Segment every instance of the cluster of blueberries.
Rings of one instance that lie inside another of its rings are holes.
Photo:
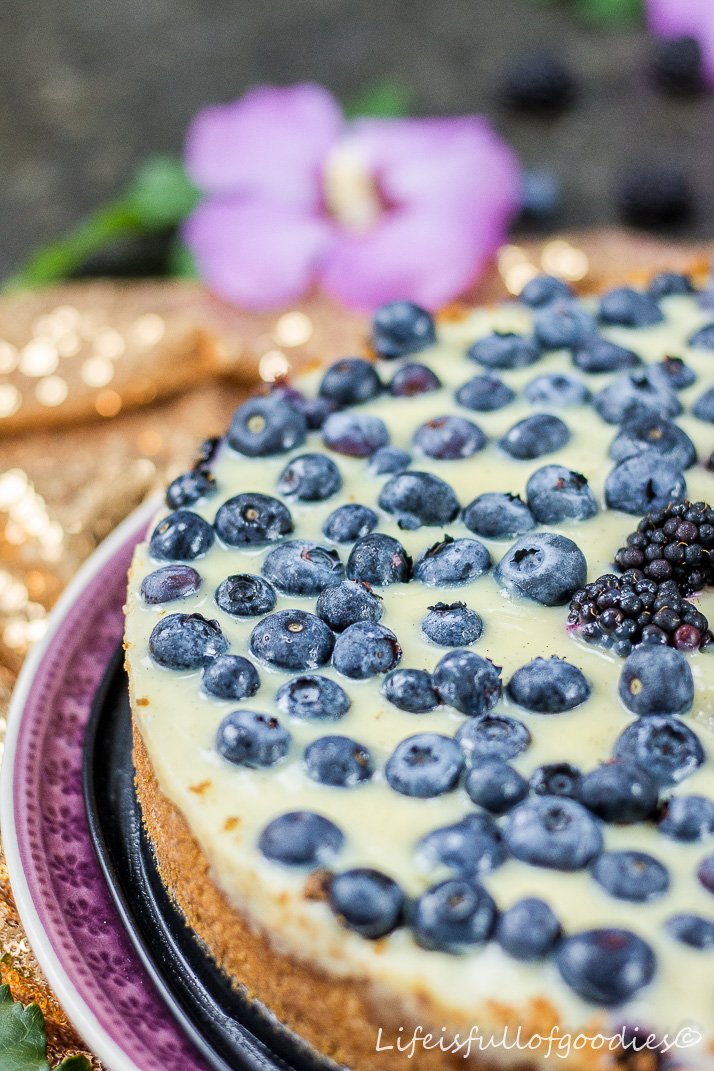
[[[230,616],[260,618],[251,633],[250,650],[258,662],[297,674],[278,689],[274,705],[287,718],[337,721],[350,709],[350,698],[338,682],[311,672],[329,663],[348,680],[383,675],[383,693],[395,707],[415,715],[445,704],[467,716],[454,738],[429,731],[402,739],[384,765],[383,776],[394,792],[425,799],[462,787],[480,810],[421,839],[414,851],[423,868],[446,867],[454,873],[410,903],[396,881],[378,871],[362,868],[324,875],[326,898],[344,925],[368,938],[379,938],[407,920],[420,946],[458,954],[493,937],[514,957],[529,960],[553,954],[564,980],[586,999],[612,1006],[630,997],[653,977],[655,956],[645,941],[626,930],[606,929],[565,936],[549,905],[530,897],[501,913],[478,879],[511,857],[532,865],[572,872],[588,868],[596,882],[616,898],[642,903],[664,894],[670,883],[666,867],[641,851],[604,851],[602,822],[656,821],[662,834],[679,841],[700,841],[714,833],[714,802],[700,796],[668,797],[671,790],[705,761],[701,742],[681,718],[692,706],[694,690],[688,661],[674,648],[638,646],[624,663],[618,689],[625,707],[638,717],[618,736],[610,762],[585,774],[566,762],[540,766],[527,780],[509,761],[529,748],[531,736],[523,721],[494,711],[504,691],[499,667],[466,648],[484,631],[481,616],[461,602],[431,605],[421,630],[434,643],[450,648],[432,672],[398,667],[402,653],[396,634],[381,623],[384,606],[376,588],[416,580],[435,587],[465,584],[491,569],[490,553],[477,539],[445,537],[411,561],[398,539],[374,531],[379,515],[367,506],[351,503],[333,510],[322,530],[331,543],[352,543],[346,566],[334,548],[291,537],[295,526],[283,500],[251,491],[222,503],[212,525],[187,507],[217,490],[209,469],[215,446],[207,446],[194,469],[170,485],[167,501],[174,511],[158,524],[150,539],[151,555],[166,563],[143,579],[143,600],[160,605],[199,591],[202,576],[190,563],[204,555],[218,538],[225,547],[268,546],[260,575],[238,574],[223,580],[214,593],[217,605]],[[302,446],[310,429],[322,428],[324,443],[335,452],[366,459],[372,473],[387,476],[377,501],[404,529],[446,525],[460,515],[469,530],[484,537],[516,539],[493,571],[499,586],[545,605],[562,605],[585,583],[587,564],[577,544],[559,534],[532,531],[537,524],[592,517],[598,507],[585,478],[558,465],[542,466],[528,480],[526,503],[514,495],[484,493],[462,510],[450,485],[433,474],[408,470],[410,455],[389,445],[386,425],[357,407],[385,390],[373,365],[357,358],[340,361],[326,373],[317,399],[285,387],[239,407],[227,436],[230,447],[251,457],[279,454]],[[695,461],[694,446],[668,418],[679,412],[675,389],[691,381],[689,369],[673,359],[597,395],[594,404],[606,421],[623,424],[610,449],[617,466],[608,480],[607,505],[637,513],[686,490],[681,472]],[[640,358],[598,336],[595,319],[578,306],[563,284],[545,277],[528,284],[522,299],[536,310],[534,339],[498,334],[474,344],[470,355],[488,369],[521,367],[538,359],[543,350],[571,346],[575,364],[590,371],[632,367]],[[203,689],[222,699],[247,699],[260,689],[260,675],[251,660],[231,653],[219,624],[198,614],[171,613],[161,618],[150,635],[149,650],[157,664],[173,670],[203,670]],[[266,826],[258,842],[264,857],[290,867],[327,868],[345,844],[343,830],[319,813],[300,811],[281,815]],[[590,685],[581,671],[561,658],[536,659],[516,671],[504,689],[515,705],[547,716],[571,710],[589,698]],[[218,730],[216,748],[227,761],[250,767],[271,767],[289,755],[291,735],[278,716],[241,709],[226,715]],[[307,776],[325,785],[353,789],[374,777],[376,764],[367,746],[349,737],[332,734],[313,740],[302,755]],[[435,342],[434,322],[426,311],[400,301],[377,311],[372,342],[381,358],[406,357]],[[291,458],[277,481],[281,499],[317,503],[337,494],[343,484],[339,467],[328,454],[313,452]],[[655,278],[648,293],[613,291],[601,300],[600,321],[637,327],[660,322],[659,297],[692,290],[683,276]],[[429,458],[454,459],[471,456],[487,442],[482,430],[465,418],[449,416],[426,422],[414,435],[414,447]],[[540,413],[517,424],[500,443],[513,457],[534,458],[564,445],[570,432],[560,419]],[[482,375],[458,390],[459,404],[485,409],[510,401],[506,385]],[[714,946],[714,921],[681,914],[665,924],[672,936],[697,949]],[[425,365],[403,364],[388,387],[398,397],[440,388],[439,380]],[[276,593],[316,597],[315,614],[297,608],[275,611]],[[560,386],[544,376],[537,390],[585,399],[568,378]],[[714,894],[714,854],[701,862],[698,879]],[[714,346],[713,326],[692,344]]]

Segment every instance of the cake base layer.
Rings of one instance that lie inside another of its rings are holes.
[[[495,999],[488,1009],[474,1009],[474,1023],[444,1023],[440,1012],[427,1004],[417,1009],[400,1008],[393,995],[381,994],[363,980],[334,977],[279,950],[269,936],[256,929],[245,916],[230,903],[211,878],[208,861],[183,816],[160,790],[142,735],[133,720],[133,752],[136,788],[144,824],[162,881],[191,929],[226,975],[301,1040],[337,1065],[361,1071],[395,1071],[418,1066],[420,1071],[453,1071],[456,1067],[492,1071],[496,1068],[523,1071],[549,1065],[545,1041],[535,1062],[528,1055],[528,1039],[568,1033],[546,1000],[534,1002],[526,1015]],[[573,1071],[597,1071],[628,1066],[626,1056],[589,1049],[573,1050],[558,1059],[558,1066]],[[484,1038],[483,1022],[500,1023],[502,1033],[512,1047],[494,1045],[491,1058],[475,1041],[467,1054],[466,1047],[445,1051],[456,1034],[464,1040],[471,1026],[479,1024]],[[636,1071],[656,1071],[656,1053],[640,1052]],[[431,1030],[432,1042],[418,1040]],[[590,1022],[587,1033],[595,1033],[597,1024]],[[437,1045],[441,1034],[445,1040],[444,1046]],[[521,1045],[512,1044],[518,1036]]]

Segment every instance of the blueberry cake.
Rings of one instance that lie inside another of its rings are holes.
[[[555,278],[537,277],[512,303],[436,318],[406,302],[391,303],[374,314],[366,357],[347,357],[241,404],[224,439],[206,442],[193,469],[170,483],[164,509],[133,559],[125,625],[139,799],[162,877],[192,927],[223,969],[285,1025],[338,1065],[371,1070],[405,1066],[407,1041],[429,1030],[433,1039],[411,1050],[419,1069],[465,1066],[545,1067],[555,1062],[552,1037],[574,1032],[557,1050],[560,1067],[712,1069],[714,1049],[714,643],[708,620],[714,621],[714,325],[709,297],[686,277],[669,273],[640,290],[624,287],[582,300]]]

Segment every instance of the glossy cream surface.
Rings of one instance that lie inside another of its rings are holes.
[[[546,996],[569,1027],[592,1022],[598,1013],[564,985],[552,961],[533,965],[511,960],[494,942],[461,956],[421,950],[404,927],[376,944],[344,930],[325,904],[304,898],[305,875],[265,861],[254,846],[262,829],[275,815],[302,808],[325,814],[340,826],[347,839],[333,869],[367,866],[385,871],[413,896],[447,875],[446,870],[425,872],[415,863],[413,848],[424,833],[457,820],[474,809],[463,788],[426,801],[394,793],[383,777],[384,764],[397,743],[412,733],[431,730],[453,735],[466,719],[448,706],[417,716],[396,709],[381,694],[381,678],[348,681],[330,667],[317,671],[337,679],[351,696],[352,708],[338,723],[305,722],[279,716],[293,736],[289,756],[272,770],[253,770],[230,765],[214,751],[215,730],[226,713],[239,706],[273,713],[275,691],[293,675],[260,665],[261,687],[256,696],[239,703],[216,700],[201,691],[201,673],[176,673],[153,664],[147,652],[148,635],[162,614],[194,611],[219,621],[234,653],[246,654],[255,619],[236,620],[218,609],[212,596],[220,580],[239,572],[259,573],[268,548],[223,548],[217,540],[209,554],[191,563],[204,579],[198,595],[158,607],[144,605],[138,591],[143,576],[164,563],[150,559],[146,543],[137,548],[129,586],[126,639],[134,712],[163,792],[182,812],[208,858],[214,881],[280,948],[343,976],[365,977],[408,1005],[426,994],[433,1008],[432,1022],[498,1024],[500,1014],[487,1002],[497,1000],[525,1013],[531,999]],[[524,493],[528,476],[546,463],[560,463],[587,476],[601,509],[589,521],[548,527],[574,538],[587,557],[589,581],[612,569],[612,556],[640,518],[605,510],[603,486],[611,465],[607,450],[618,429],[603,422],[591,406],[552,410],[567,423],[573,437],[562,451],[520,463],[500,452],[496,439],[533,409],[521,392],[534,376],[557,370],[573,371],[595,392],[615,376],[581,374],[565,351],[550,352],[528,369],[495,372],[519,394],[515,402],[494,413],[473,413],[457,406],[453,391],[482,369],[466,358],[467,345],[496,329],[530,333],[531,312],[516,303],[440,324],[438,345],[412,358],[433,367],[444,384],[440,391],[405,400],[385,395],[364,407],[387,423],[392,444],[411,450],[413,432],[427,419],[457,411],[477,423],[489,437],[488,447],[468,460],[436,461],[415,456],[411,469],[437,473],[453,487],[462,506],[486,490]],[[700,860],[714,849],[712,842],[681,844],[662,836],[654,825],[603,826],[605,849],[638,848],[654,855],[670,870],[671,891],[648,905],[613,900],[587,872],[561,873],[510,861],[482,880],[502,909],[528,894],[547,899],[568,932],[602,926],[625,926],[649,941],[659,961],[655,981],[610,1018],[674,1033],[683,1023],[695,1023],[706,1037],[699,1048],[680,1053],[681,1066],[708,1068],[714,1060],[707,1046],[714,1036],[714,953],[690,950],[663,933],[663,921],[678,912],[693,912],[714,919],[714,897],[699,884],[695,871]],[[419,625],[431,603],[462,600],[482,616],[486,630],[473,649],[503,667],[504,685],[516,669],[537,656],[560,655],[581,668],[592,685],[592,697],[570,713],[540,716],[516,707],[505,695],[496,709],[520,718],[532,733],[532,744],[513,764],[526,776],[541,763],[566,760],[588,771],[610,756],[614,741],[632,718],[618,699],[617,686],[622,659],[578,642],[566,631],[567,607],[546,607],[503,593],[490,573],[461,588],[432,588],[415,581],[383,588],[384,624],[395,631],[403,649],[402,666],[431,669],[446,651],[422,638]],[[603,334],[654,361],[677,354],[698,374],[696,384],[679,394],[685,412],[676,420],[695,442],[701,462],[686,472],[689,499],[713,500],[714,476],[700,463],[714,450],[714,428],[692,417],[689,406],[712,382],[714,351],[687,349],[686,338],[712,318],[689,297],[664,299],[665,323],[646,329],[604,328]],[[330,788],[308,779],[301,758],[308,742],[332,732],[351,736],[369,747],[378,769],[373,779],[353,790]],[[241,491],[272,493],[289,457],[322,447],[319,431],[291,455],[250,460],[224,447],[214,468],[219,493],[191,508],[212,522],[221,503]],[[296,528],[291,538],[311,538],[328,545],[320,530],[326,517],[339,503],[353,501],[377,508],[377,497],[386,478],[369,475],[366,462],[332,454],[343,477],[343,490],[323,504],[288,503]],[[714,654],[688,655],[695,680],[695,703],[685,720],[696,730],[708,755],[706,764],[673,791],[714,795]],[[397,536],[414,556],[443,536],[471,536],[460,519],[445,527],[400,531],[392,517],[379,510],[379,531]],[[291,605],[314,611],[314,599],[278,596],[277,610]],[[495,565],[511,541],[485,541]],[[700,608],[714,620],[714,592],[699,599]],[[309,393],[318,390],[317,372],[296,384]],[[387,381],[402,362],[383,362],[379,371]],[[345,563],[350,546],[337,548]]]

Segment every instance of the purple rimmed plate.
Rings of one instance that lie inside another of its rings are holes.
[[[120,525],[83,566],[50,615],[45,639],[35,647],[23,667],[11,702],[2,772],[0,818],[7,862],[18,911],[36,957],[66,1013],[89,1047],[111,1071],[204,1071],[207,1067],[166,1009],[126,935],[95,856],[88,829],[82,791],[82,766],[84,734],[94,695],[122,633],[126,577],[132,554],[158,504],[154,501],[145,504]]]

